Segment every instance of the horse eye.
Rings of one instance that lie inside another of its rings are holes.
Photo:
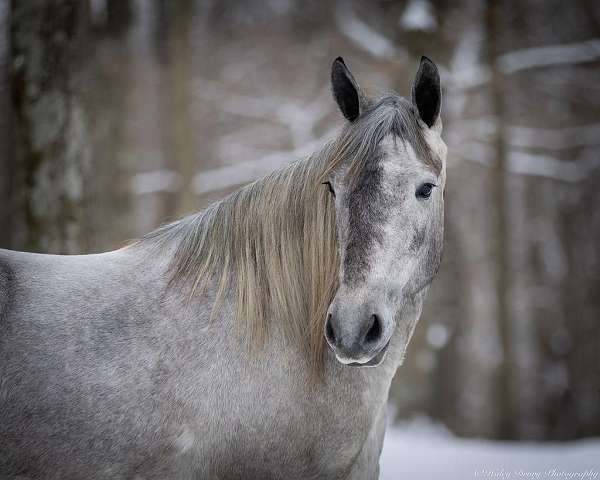
[[[324,182],[322,184],[327,186],[329,191],[333,196],[335,199],[335,192],[330,182],[328,181]]]
[[[424,184],[420,186],[417,190],[415,194],[418,199],[428,199],[430,196],[433,189],[436,185],[435,185],[431,183],[424,183]]]

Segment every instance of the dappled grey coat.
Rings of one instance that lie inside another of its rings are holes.
[[[442,243],[446,148],[441,140],[439,76],[433,62],[422,59],[410,102],[392,94],[374,100],[362,93],[342,59],[335,60],[332,71],[333,94],[347,121],[339,137],[318,153],[254,183],[208,209],[157,230],[129,247],[99,255],[51,256],[0,250],[0,479],[295,479],[377,479],[388,390],[419,316],[425,292],[439,265]]]

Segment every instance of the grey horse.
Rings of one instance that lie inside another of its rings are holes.
[[[94,255],[55,256],[0,250],[0,479],[376,479],[385,428],[384,419],[390,381],[401,362],[421,311],[424,296],[438,268],[442,249],[446,147],[441,138],[441,89],[437,67],[425,56],[421,61],[409,100],[392,93],[377,97],[366,96],[341,58],[334,60],[331,73],[333,95],[346,121],[335,139],[313,154],[245,187],[200,212],[164,226],[120,250]]]

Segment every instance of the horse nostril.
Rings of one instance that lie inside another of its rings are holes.
[[[331,314],[328,314],[328,316],[326,322],[326,338],[331,345],[335,345],[336,340],[334,330],[332,324],[331,318]]]
[[[381,322],[379,318],[376,314],[372,314],[370,318],[370,325],[367,332],[365,336],[365,343],[373,343],[379,340],[382,334],[382,326]]]

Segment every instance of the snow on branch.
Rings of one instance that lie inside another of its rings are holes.
[[[504,74],[510,74],[527,69],[550,66],[576,64],[600,60],[600,39],[591,39],[587,41],[577,43],[530,48],[509,52],[498,57],[496,64],[500,72]],[[467,33],[457,47],[453,63],[458,60],[459,65],[453,64],[449,70],[441,69],[447,76],[449,87],[454,91],[464,91],[482,86],[491,81],[491,70],[486,66],[478,63],[478,58],[472,58],[472,53],[478,50],[478,46],[482,41],[481,32],[476,29]]]
[[[502,72],[508,74],[514,73],[521,70],[539,67],[567,64],[583,63],[600,59],[600,39],[593,39],[583,42],[577,43],[530,48],[514,51],[501,55],[497,60],[497,65]]]
[[[452,128],[449,128],[446,137],[450,145],[454,146],[460,147],[463,142],[470,139],[473,140],[482,141],[490,138],[494,136],[497,128],[497,123],[495,117],[491,116],[481,116],[476,118],[462,119],[452,124]]]
[[[367,24],[354,13],[348,3],[340,2],[335,13],[335,20],[340,32],[355,44],[359,48],[367,52],[377,58],[393,58],[399,61],[404,61],[408,59],[408,55],[405,50],[395,46],[393,42]]]
[[[523,175],[538,176],[568,182],[578,182],[588,177],[600,164],[600,159],[590,150],[579,157],[570,161],[561,160],[548,156],[523,152],[514,151],[508,156],[507,169],[512,173]]]
[[[324,86],[316,97],[308,104],[301,100],[295,100],[274,96],[251,96],[231,93],[225,86],[207,80],[197,81],[199,87],[194,89],[194,96],[212,101],[218,100],[218,108],[224,112],[245,117],[279,123],[289,131],[294,148],[300,148],[303,144],[314,141],[314,128],[331,110],[331,105],[327,100],[330,94],[329,86]]]
[[[484,143],[473,141],[467,141],[462,143],[459,148],[453,150],[453,155],[465,160],[487,166],[492,166],[494,163],[495,151],[491,146]]]
[[[483,33],[480,26],[472,26],[465,31],[458,44],[455,50],[451,61],[450,68],[446,71],[442,67],[441,72],[447,75],[448,87],[455,93],[462,92],[485,84],[489,82],[491,78],[491,73],[488,67],[479,63],[479,58],[484,41]]]
[[[398,21],[400,27],[407,31],[418,31],[431,32],[437,29],[437,22],[433,12],[433,8],[431,4],[428,0],[411,0]]]
[[[198,172],[192,180],[192,188],[196,194],[201,195],[226,189],[248,183],[281,167],[292,161],[306,156],[321,146],[331,134],[331,130],[318,139],[315,130],[320,121],[331,112],[332,106],[328,99],[330,95],[330,90],[328,85],[322,87],[317,95],[308,102],[304,99],[293,99],[274,96],[254,96],[231,93],[231,89],[227,85],[199,78],[193,95],[214,102],[222,112],[265,121],[283,127],[289,134],[291,149],[265,151],[261,144],[261,140],[264,136],[259,126],[243,128],[219,138],[217,147],[221,158],[230,165]],[[237,161],[242,155],[251,159],[241,162]]]
[[[203,171],[196,174],[192,181],[192,188],[195,194],[201,195],[216,191],[227,189],[232,187],[250,182],[273,171],[289,161],[291,156],[289,152],[281,152],[276,155],[271,154],[261,159],[242,162],[236,164]]]
[[[595,149],[589,148],[573,160],[561,160],[550,156],[513,150],[509,153],[506,164],[507,171],[513,174],[540,177],[573,183],[585,180],[596,169],[600,166],[600,159],[595,153]],[[492,148],[472,141],[464,150],[457,152],[457,156],[465,160],[492,167],[494,163],[493,159],[495,154]]]
[[[560,128],[536,128],[521,126],[511,126],[507,127],[506,141],[511,147],[524,149],[564,150],[574,148],[600,146],[600,123]],[[460,148],[463,143],[468,140],[485,141],[494,136],[497,126],[494,117],[488,116],[482,116],[475,118],[462,120],[453,124],[447,135],[448,142],[454,147]]]
[[[573,127],[550,129],[545,129],[515,126],[508,128],[508,139],[511,145],[515,147],[534,148],[552,149],[556,150],[577,147],[588,147],[595,146],[600,144],[600,122],[595,124]]]
[[[134,174],[130,181],[130,186],[132,193],[138,195],[162,192],[172,193],[178,190],[181,184],[181,175],[173,170],[167,169],[159,169],[157,170]]]
[[[236,163],[236,164],[199,172],[194,177],[192,183],[192,187],[195,193],[199,195],[203,195],[212,192],[226,189],[254,181],[256,179],[266,175],[277,169],[282,167],[291,162],[307,156],[325,143],[327,139],[332,137],[334,131],[328,131],[324,136],[305,144],[301,147],[291,150],[285,150],[273,152],[259,159]]]

